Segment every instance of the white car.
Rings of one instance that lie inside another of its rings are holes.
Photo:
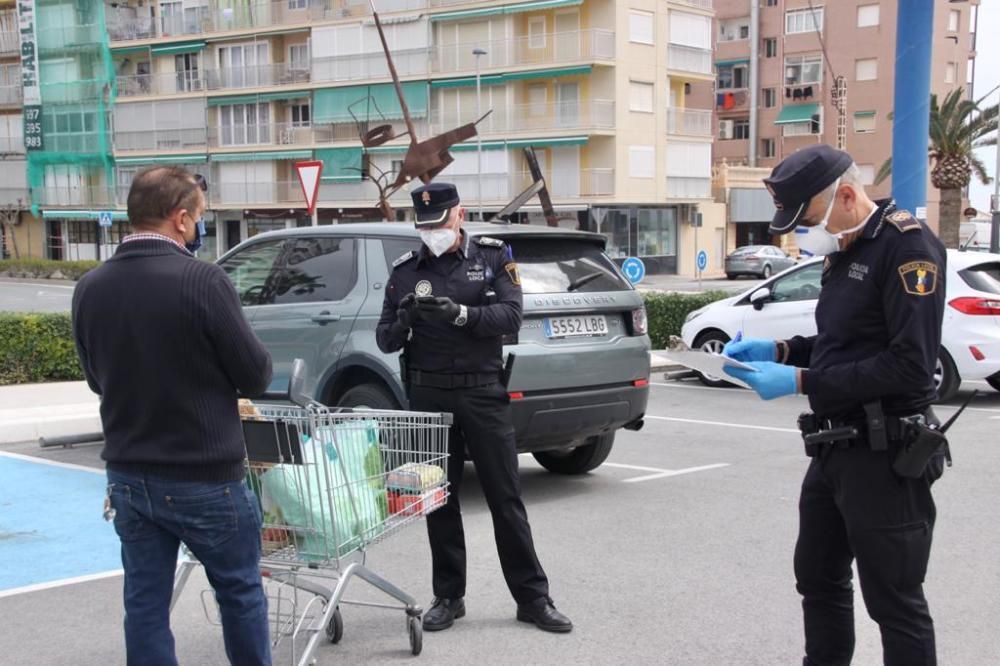
[[[986,380],[995,390],[1000,390],[1000,254],[948,250],[945,309],[942,334],[942,345],[935,374],[940,400],[946,401],[953,397],[962,380]],[[691,348],[717,352],[742,329],[744,338],[786,339],[796,335],[813,336],[817,331],[814,313],[820,291],[822,259],[814,257],[741,294],[715,302],[689,314],[682,328],[682,339]],[[702,382],[711,386],[728,385],[724,379],[701,375]]]

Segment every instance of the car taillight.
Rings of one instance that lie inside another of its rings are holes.
[[[634,387],[640,388],[641,387],[649,387],[649,379],[637,379],[632,382]]]
[[[989,315],[1000,316],[1000,300],[980,297],[960,297],[949,302],[950,306],[964,314],[973,315]]]
[[[648,324],[646,311],[644,307],[631,311],[632,323],[632,331],[634,335],[645,335],[648,331]]]
[[[970,352],[975,360],[980,361],[985,360],[985,356],[979,348],[973,345],[969,347]]]

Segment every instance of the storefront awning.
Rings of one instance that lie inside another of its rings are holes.
[[[259,95],[257,99],[261,102],[280,101],[286,101],[302,99],[308,99],[311,95],[311,91],[307,90],[303,90],[301,91],[295,91],[268,93]]]
[[[43,219],[89,220],[98,221],[101,214],[106,211],[88,210],[50,210],[42,210],[42,215]],[[113,221],[127,221],[128,217],[126,211],[111,211]]]
[[[152,55],[172,55],[192,53],[196,53],[202,51],[206,46],[205,41],[191,41],[189,42],[181,42],[177,43],[156,45],[151,47],[151,51]]]
[[[403,115],[395,89],[392,84],[377,84],[379,85],[340,87],[315,90],[313,94],[312,119],[313,124],[338,123],[355,122],[350,110],[360,119],[370,118],[373,123],[381,119],[401,119]],[[427,81],[415,81],[401,83],[402,91],[412,118],[424,118],[427,114],[429,97]]]
[[[214,162],[257,161],[282,160],[311,160],[313,157],[313,151],[309,150],[299,150],[297,151],[246,152],[240,153],[232,153],[212,154],[210,159]]]
[[[811,121],[812,117],[819,112],[819,104],[802,104],[800,105],[788,105],[784,106],[775,121],[776,125],[806,122]]]
[[[146,45],[147,46],[137,46],[116,48],[112,48],[111,52],[113,56],[124,55],[137,54],[141,53],[145,54],[150,52],[150,46]]]
[[[259,100],[260,95],[239,95],[235,96],[231,96],[209,97],[206,104],[211,107],[214,106],[233,105],[238,104],[256,104]]]
[[[434,14],[429,17],[432,21],[462,20],[489,16],[546,10],[555,8],[577,6],[582,5],[584,0],[536,0],[538,1],[519,3],[505,6],[466,10]]]
[[[362,147],[346,147],[342,148],[320,149],[315,150],[315,158],[323,162],[323,167],[321,178],[322,182],[357,182],[361,180],[362,152]]]
[[[481,76],[480,85],[501,85],[506,83],[520,80],[545,79],[565,76],[582,75],[589,75],[593,68],[589,65],[572,67],[554,68]],[[430,81],[431,88],[443,88],[468,87],[477,85],[476,77],[463,77],[458,78]]]
[[[739,58],[735,59],[720,60],[715,62],[715,66],[731,66],[743,64],[749,64],[749,59],[745,58]]]

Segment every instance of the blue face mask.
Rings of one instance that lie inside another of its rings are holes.
[[[202,218],[197,221],[195,225],[195,238],[193,241],[185,243],[185,248],[192,253],[196,253],[202,246],[204,237],[206,234],[206,229],[204,219]]]

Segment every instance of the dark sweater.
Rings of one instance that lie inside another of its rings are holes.
[[[251,398],[265,392],[272,373],[271,358],[245,320],[235,290],[221,267],[197,259],[166,240],[139,240],[123,243],[105,264],[84,276],[75,289],[72,305],[73,328],[79,357],[90,388],[102,397],[100,408],[105,440],[102,456],[109,469],[191,481],[234,481],[243,477],[244,444],[237,402],[237,391]]]

